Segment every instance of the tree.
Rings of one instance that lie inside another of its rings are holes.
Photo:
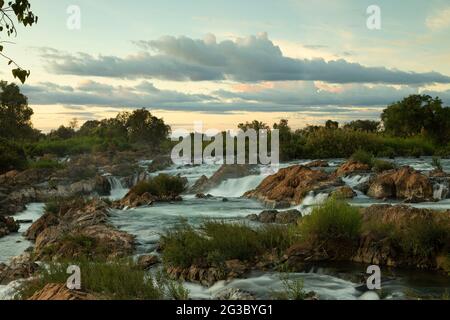
[[[339,122],[330,120],[326,121],[325,127],[328,129],[338,129],[339,127]]]
[[[22,139],[31,138],[35,133],[31,123],[31,117],[33,114],[33,110],[28,105],[28,100],[26,96],[21,93],[19,87],[13,83],[9,84],[1,80],[0,85],[0,137],[12,139]]]
[[[17,23],[25,26],[31,26],[36,23],[37,23],[38,19],[31,10],[31,6],[28,0],[18,0],[10,1],[6,3],[5,0],[0,0],[0,35],[5,32],[8,37],[17,36],[17,31],[14,20],[17,20]],[[29,76],[31,72],[21,68],[15,61],[4,54],[4,44],[7,41],[1,41],[0,37],[0,56],[8,60],[8,65],[12,64],[16,66],[12,71],[14,78],[18,78],[23,84]]]
[[[382,114],[382,119],[386,132],[396,136],[405,137],[413,136],[423,133],[436,141],[440,143],[448,143],[450,138],[450,113],[449,108],[442,107],[442,101],[438,98],[433,98],[428,95],[412,95],[404,99],[387,107]]]
[[[348,130],[361,131],[374,133],[377,132],[380,125],[380,121],[364,120],[355,120],[357,121],[352,121],[345,125],[344,129]]]
[[[264,123],[260,121],[255,120],[250,123],[248,122],[239,124],[238,127],[240,129],[243,131],[247,131],[248,129],[252,129],[256,131],[257,132],[260,130],[267,130],[271,129]]]

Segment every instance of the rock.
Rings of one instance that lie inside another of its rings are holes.
[[[0,216],[0,238],[10,234],[11,233],[15,233],[19,231],[20,226],[12,217],[8,217]]]
[[[308,194],[312,191],[320,192],[322,190],[334,188],[343,184],[342,180],[319,170],[315,170],[302,166],[297,165],[279,170],[279,172],[266,178],[256,189],[246,193],[244,197],[256,199],[262,201],[267,206],[271,208],[285,208],[294,205],[299,205]]]
[[[152,173],[163,170],[173,165],[173,162],[170,156],[158,156],[154,158],[152,162],[148,167],[147,171],[150,173]]]
[[[29,300],[54,301],[77,301],[88,300],[86,301],[95,300],[99,300],[96,296],[80,291],[70,290],[63,284],[47,284],[43,289],[35,293]]]
[[[224,180],[240,178],[254,174],[256,166],[250,165],[233,165],[222,165],[216,173],[212,177],[208,179],[206,176],[202,176],[194,185],[190,190],[191,193],[201,193],[212,189],[220,185]]]
[[[362,172],[368,172],[372,169],[369,165],[351,160],[349,160],[340,166],[334,174],[338,177],[342,177],[346,176],[350,174]]]
[[[156,197],[147,192],[139,196],[131,192],[129,192],[124,198],[120,200],[115,202],[112,206],[117,209],[123,210],[125,208],[135,208],[143,206],[150,206],[156,201]]]
[[[155,265],[160,263],[160,259],[155,255],[143,255],[138,258],[137,265],[144,270],[148,270]]]
[[[306,167],[313,168],[322,168],[329,167],[329,165],[328,161],[322,160],[315,160],[317,161],[313,161],[307,164],[305,164]]]
[[[98,199],[94,199],[84,203],[71,202],[67,207],[62,209],[57,215],[46,214],[35,222],[27,233],[29,239],[35,239],[35,246],[33,255],[36,260],[53,260],[62,258],[69,259],[85,257],[94,258],[102,258],[110,260],[117,258],[129,256],[134,250],[135,241],[133,236],[125,232],[118,230],[107,222],[109,206],[103,201]]]
[[[32,259],[30,253],[25,253],[17,257],[12,258],[9,265],[0,264],[0,285],[7,285],[11,282],[32,277],[39,268],[38,264],[32,262]]]
[[[355,197],[357,195],[355,191],[353,191],[353,189],[348,186],[344,186],[338,188],[334,191],[330,195],[340,199],[351,199]]]
[[[259,222],[264,223],[274,223],[276,219],[278,212],[277,210],[267,210],[262,212],[261,212],[259,216]]]
[[[222,198],[222,202],[229,202],[229,199],[227,198]]]
[[[294,210],[283,211],[278,213],[275,220],[275,223],[280,224],[293,224],[297,223],[298,219],[302,217],[302,215],[300,211],[294,209]]]
[[[197,195],[196,193],[196,198],[201,199],[209,199],[213,197],[213,196],[209,194],[205,195],[204,193],[198,193]]]
[[[294,209],[280,212],[276,210],[266,210],[262,212],[258,215],[255,214],[247,216],[247,219],[257,222],[264,223],[290,224],[295,224],[298,220],[302,216],[300,211]]]
[[[409,167],[404,167],[397,170],[390,170],[379,175],[372,181],[367,194],[371,197],[379,199],[389,198],[404,199],[413,202],[433,201],[433,187],[429,179],[426,175],[420,173]]]

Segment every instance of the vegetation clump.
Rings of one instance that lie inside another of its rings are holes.
[[[180,194],[185,190],[186,186],[186,180],[178,176],[172,176],[165,174],[161,174],[157,176],[144,181],[141,181],[130,190],[130,194],[134,194],[138,196],[148,193],[158,197],[171,196]]]

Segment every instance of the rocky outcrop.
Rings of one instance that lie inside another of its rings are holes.
[[[38,264],[32,261],[30,253],[25,253],[20,256],[16,257],[12,259],[9,265],[4,264],[0,264],[0,285],[6,285],[14,281],[22,279],[27,279],[33,276],[39,268]]]
[[[212,189],[218,186],[226,180],[240,178],[251,175],[256,174],[256,166],[248,165],[238,165],[234,164],[232,165],[222,165],[216,173],[212,177],[208,179],[206,176],[202,176],[194,185],[194,186],[190,188],[190,192],[195,194],[198,193],[203,193]]]
[[[438,260],[442,249],[440,246],[449,246],[450,243],[444,244],[434,243],[428,248],[429,252],[427,255],[416,255],[412,252],[405,252],[400,244],[398,239],[393,239],[392,235],[386,234],[377,230],[372,227],[370,227],[361,235],[358,248],[351,260],[362,263],[384,265],[394,267],[413,267],[423,269],[437,269],[439,266]],[[363,225],[370,226],[376,225],[389,226],[395,228],[397,235],[415,225],[434,225],[439,226],[445,230],[450,230],[450,212],[443,212],[424,209],[419,209],[404,205],[391,206],[389,205],[375,205],[368,208],[363,211]]]
[[[187,268],[175,267],[170,267],[166,270],[169,276],[175,279],[195,283],[199,283],[206,286],[210,286],[222,280],[235,279],[241,277],[251,269],[249,265],[238,260],[231,260],[226,262],[224,266],[218,267],[214,266],[208,267],[198,266],[194,265]]]
[[[86,301],[99,300],[97,296],[80,291],[73,290],[69,290],[64,284],[53,284],[51,283],[46,285],[43,289],[37,292],[31,297],[27,300],[53,301],[81,301],[85,300]]]
[[[340,166],[334,174],[338,177],[342,177],[347,176],[351,174],[362,173],[366,173],[368,172],[372,169],[369,165],[351,160],[349,160]]]
[[[174,194],[169,195],[157,196],[151,194],[147,192],[141,195],[138,195],[130,191],[124,198],[120,200],[113,203],[112,207],[116,209],[122,210],[126,208],[128,209],[141,207],[144,206],[150,206],[158,202],[178,202],[183,200],[181,196]]]
[[[402,199],[411,202],[416,202],[433,201],[433,186],[429,178],[425,175],[420,173],[409,167],[404,167],[397,170],[391,170],[378,175],[370,184],[368,192],[367,191],[368,196],[379,199],[389,198]]]
[[[339,199],[350,199],[354,198],[357,194],[356,193],[351,187],[347,186],[343,186],[338,188],[331,193],[331,196],[335,197]]]
[[[154,255],[143,255],[139,257],[137,261],[137,266],[143,270],[148,270],[150,269],[161,262],[158,256]]]
[[[317,160],[309,163],[305,164],[306,167],[313,168],[324,168],[329,167],[329,165],[328,161],[322,160]]]
[[[268,177],[254,190],[248,192],[244,195],[249,198],[257,199],[265,203],[266,207],[279,208],[288,207],[292,205],[299,205],[306,196],[311,192],[319,192],[325,190],[330,190],[343,184],[340,179],[321,171],[312,169],[302,166],[297,165],[282,169],[277,173]]]
[[[0,216],[0,238],[1,238],[12,233],[18,232],[20,226],[12,217],[8,217]]]
[[[169,167],[173,164],[173,162],[170,156],[158,156],[154,158],[152,162],[148,167],[147,171],[150,173],[152,173],[163,170]]]
[[[56,260],[62,258],[78,258],[82,257],[93,258],[102,258],[111,259],[128,256],[134,251],[134,237],[124,232],[118,230],[108,223],[108,205],[103,201],[98,199],[94,199],[85,203],[73,202],[57,214],[47,213],[33,224],[27,233],[27,237],[35,240],[34,256],[36,260]]]
[[[251,215],[246,218],[256,222],[264,223],[287,224],[295,224],[302,216],[301,211],[295,210],[289,210],[280,212],[276,210],[266,210],[262,212],[258,215]]]

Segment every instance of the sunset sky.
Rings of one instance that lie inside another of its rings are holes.
[[[31,28],[19,28],[16,43],[5,48],[5,53],[13,57],[23,67],[31,70],[31,77],[22,88],[35,112],[33,119],[36,128],[47,131],[76,118],[82,121],[113,116],[119,111],[145,107],[175,127],[192,128],[193,121],[203,120],[207,128],[227,129],[236,127],[236,123],[258,119],[271,124],[286,117],[295,128],[332,119],[344,122],[356,119],[377,119],[384,106],[412,93],[425,93],[440,97],[450,106],[450,0],[369,0],[247,0],[243,1],[225,0],[160,1],[128,0],[30,0],[33,10],[39,17],[39,23]],[[381,8],[381,30],[367,29],[367,7],[374,4]],[[81,13],[81,28],[75,31],[67,27],[68,7],[78,6]],[[0,70],[0,78],[13,82],[9,68],[3,60]]]

